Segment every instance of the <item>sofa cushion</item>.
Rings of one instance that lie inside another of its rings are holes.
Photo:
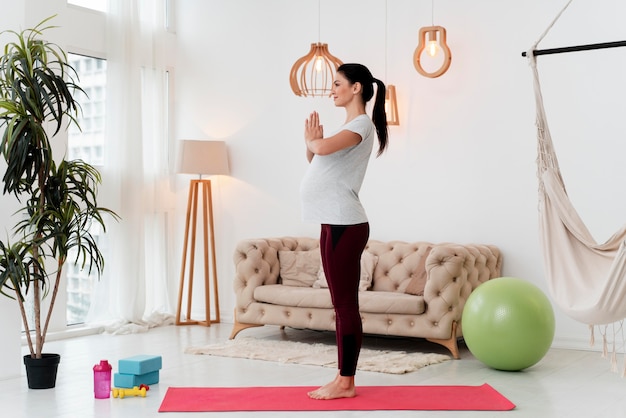
[[[320,251],[318,247],[317,249],[305,251],[278,251],[280,266],[280,275],[282,279],[282,284],[288,286],[311,287],[317,279],[317,275],[321,264]]]
[[[328,289],[319,289],[289,286],[277,285],[258,286],[254,291],[254,299],[259,302],[288,307],[333,309],[333,307]],[[387,314],[399,314],[417,315],[425,313],[424,297],[394,292],[376,291],[359,292],[360,312]]]
[[[400,241],[391,241],[387,242],[375,241],[370,241],[366,249],[379,257],[375,268],[374,273],[372,290],[403,293],[407,293],[407,288],[411,283],[411,288],[408,293],[420,293],[418,283],[420,277],[428,277],[425,271],[425,264],[429,257],[425,254],[430,252],[433,245],[426,242],[422,242],[408,243]]]
[[[364,313],[420,315],[425,312],[425,304],[423,296],[419,296],[394,292],[378,291],[359,292],[359,311]]]
[[[377,261],[378,257],[367,251],[363,251],[360,262],[361,266],[361,273],[359,285],[359,291],[365,291],[371,288],[374,269]],[[313,284],[313,288],[327,288],[328,285],[323,268],[320,264],[317,280]]]
[[[428,246],[425,252],[421,256],[420,261],[416,270],[412,272],[411,278],[405,290],[405,293],[416,295],[423,295],[427,279],[427,274],[425,266],[426,261],[429,255],[432,248],[431,246]]]
[[[309,287],[284,286],[279,284],[273,285],[265,285],[254,288],[254,300],[261,302],[289,307],[299,307],[314,308],[333,309],[333,307],[328,289],[316,289]]]

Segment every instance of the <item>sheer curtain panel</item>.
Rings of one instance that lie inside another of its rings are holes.
[[[103,170],[103,180],[115,190],[112,207],[122,218],[117,224],[112,223],[107,233],[111,250],[106,261],[105,276],[95,287],[90,320],[115,321],[111,329],[116,332],[126,332],[172,322],[173,302],[176,287],[172,251],[175,200],[170,181],[171,166],[168,150],[172,148],[168,136],[168,123],[167,58],[168,33],[165,28],[165,1],[147,0],[109,0],[107,35],[107,91],[105,163]]]

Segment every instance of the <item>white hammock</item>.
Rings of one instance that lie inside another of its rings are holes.
[[[539,214],[540,236],[549,291],[558,307],[566,314],[577,321],[591,325],[604,325],[618,322],[626,318],[626,226],[617,231],[606,243],[599,244],[595,241],[568,198],[558,164],[547,123],[540,86],[535,56],[532,52],[571,2],[570,0],[541,37],[527,53],[534,76],[534,88],[536,103],[536,117],[538,148]]]

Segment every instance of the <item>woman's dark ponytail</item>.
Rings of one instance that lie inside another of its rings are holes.
[[[385,107],[386,87],[382,81],[374,78],[374,81],[377,85],[376,99],[375,100],[373,109],[372,120],[376,128],[379,141],[379,148],[377,154],[378,157],[383,153],[386,148],[388,141],[387,116]]]
[[[385,150],[388,143],[388,139],[387,120],[385,107],[386,87],[382,81],[374,78],[369,70],[361,64],[348,63],[340,65],[337,71],[341,73],[353,84],[357,82],[361,83],[362,87],[362,98],[366,104],[374,95],[374,83],[377,85],[376,94],[372,115],[372,120],[377,132],[379,143],[379,148],[377,154],[379,157]]]

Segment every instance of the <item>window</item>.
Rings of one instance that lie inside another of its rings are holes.
[[[70,254],[66,267],[67,283],[66,289],[67,293],[66,318],[67,325],[74,325],[84,323],[90,307],[93,291],[93,286],[97,278],[96,274],[88,274],[88,269],[82,270],[79,265],[73,263],[75,254]],[[95,237],[101,251],[105,251],[99,242],[102,235],[100,229],[100,225],[97,225],[92,228],[92,233]]]
[[[68,132],[68,159],[80,159],[95,166],[102,166],[104,163],[103,159],[105,106],[106,68],[106,60],[87,56],[69,53],[68,61],[77,72],[79,86],[84,90],[85,94],[78,93],[75,97],[82,109],[77,118],[81,129],[71,124]]]
[[[91,9],[103,12],[107,12],[107,0],[68,0],[67,3],[73,5]]]
[[[78,93],[74,96],[83,111],[78,114],[77,120],[81,129],[72,123],[68,130],[68,147],[67,156],[69,160],[80,159],[94,166],[102,166],[104,162],[104,135],[106,72],[106,60],[83,55],[68,53],[68,60],[77,73],[78,77],[77,84],[84,90],[85,94]],[[75,254],[69,254],[66,271],[67,277],[67,298],[66,319],[67,325],[79,324],[84,322],[90,307],[93,285],[97,279],[97,275],[93,273],[89,275],[88,270],[81,270],[80,265],[74,265]],[[95,225],[91,233],[99,242],[99,247],[104,255],[107,249],[99,225]]]

